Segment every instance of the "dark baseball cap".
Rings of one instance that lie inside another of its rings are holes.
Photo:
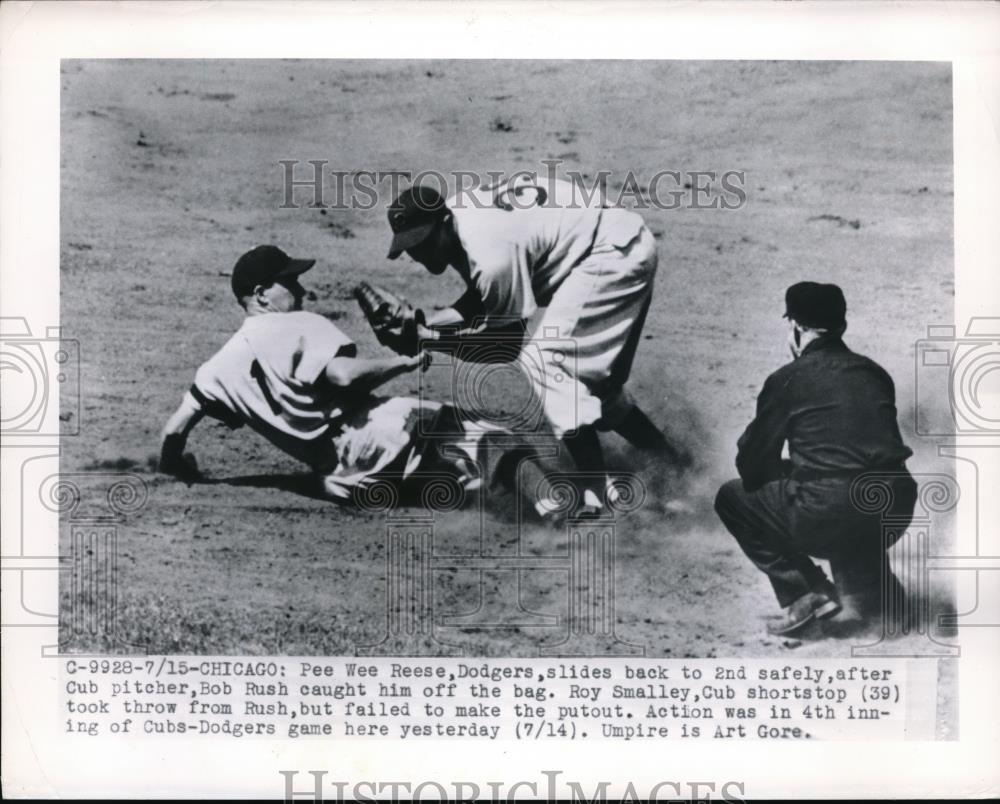
[[[840,287],[834,284],[827,284],[805,281],[794,284],[787,289],[785,296],[786,311],[784,315],[802,326],[819,329],[834,329],[846,324],[846,300]]]
[[[426,186],[420,185],[408,188],[399,194],[388,209],[388,221],[394,234],[388,255],[388,259],[395,259],[404,251],[421,243],[448,213],[444,200],[436,190]]]
[[[283,278],[297,276],[309,270],[315,263],[315,259],[293,259],[278,247],[271,245],[261,245],[247,252],[240,257],[232,272],[232,290],[238,299],[251,294],[257,285],[268,286]]]

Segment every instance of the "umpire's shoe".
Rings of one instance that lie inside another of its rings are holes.
[[[767,629],[770,634],[776,636],[784,636],[796,633],[815,620],[833,617],[841,611],[841,603],[832,589],[828,591],[812,591],[800,597],[784,609],[784,613],[778,621],[767,625]]]

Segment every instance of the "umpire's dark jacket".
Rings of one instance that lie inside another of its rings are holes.
[[[869,470],[902,472],[905,484],[913,484],[902,463],[913,453],[902,441],[896,417],[894,384],[888,373],[873,361],[848,349],[839,336],[824,335],[810,343],[798,358],[769,376],[758,398],[756,416],[738,441],[737,467],[745,489],[751,492],[772,481],[784,478],[801,514],[811,521],[814,515],[829,527],[831,516],[848,516],[855,512],[848,496],[850,483],[860,474]],[[781,458],[782,446],[787,439],[792,466],[784,466]]]

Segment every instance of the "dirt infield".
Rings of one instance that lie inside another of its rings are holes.
[[[61,471],[76,474],[85,492],[99,493],[107,472],[134,472],[148,485],[148,502],[119,528],[117,628],[128,644],[156,653],[345,654],[378,641],[386,623],[386,525],[381,516],[342,508],[307,495],[305,470],[246,429],[233,433],[209,420],[199,425],[188,444],[212,482],[189,487],[149,471],[161,428],[198,368],[242,322],[225,274],[244,250],[266,241],[319,262],[304,282],[317,296],[307,307],[330,316],[370,354],[379,349],[349,294],[354,284],[368,278],[427,306],[458,294],[458,280],[449,278],[448,292],[406,260],[388,262],[384,198],[371,210],[318,210],[300,190],[301,209],[282,209],[282,160],[326,160],[333,170],[539,170],[541,159],[560,158],[564,169],[612,172],[611,189],[630,171],[647,178],[660,170],[745,170],[747,202],[740,210],[644,210],[661,248],[657,288],[629,387],[645,409],[699,457],[696,471],[670,488],[648,475],[649,502],[617,523],[616,634],[651,656],[850,656],[851,646],[876,640],[878,633],[830,630],[799,641],[764,637],[764,617],[776,611],[767,580],[748,563],[710,510],[715,488],[732,475],[736,438],[751,417],[762,379],[787,359],[781,308],[784,287],[803,278],[837,282],[849,301],[848,345],[879,360],[896,380],[901,423],[915,474],[942,470],[933,442],[914,435],[914,344],[931,324],[951,323],[953,299],[951,92],[950,67],[934,63],[604,62],[333,62],[69,61],[62,68],[61,298],[63,334],[80,342],[82,395],[80,435],[64,439]],[[435,549],[449,554],[508,553],[564,555],[566,537],[529,527],[518,537],[508,518],[463,511],[434,518]],[[525,656],[558,642],[564,632],[523,613],[513,626],[487,627],[471,619],[436,623],[438,639],[472,655]],[[512,574],[455,567],[434,572],[435,614],[468,614],[509,587]],[[564,570],[521,572],[521,604],[538,615],[560,616],[570,593]],[[100,636],[63,626],[64,650],[114,648]],[[952,522],[942,515],[930,522],[933,547],[947,546]],[[632,467],[636,459],[610,436],[605,440],[615,466]],[[684,494],[692,510],[674,514],[662,504],[670,494]],[[948,594],[935,587],[929,600],[933,614],[949,610]],[[432,374],[431,394],[447,398],[448,378]],[[393,393],[417,393],[412,375],[391,384]],[[63,584],[64,615],[79,594]],[[903,655],[922,638],[912,635],[898,644]]]

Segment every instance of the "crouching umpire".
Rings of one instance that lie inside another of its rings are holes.
[[[800,281],[785,292],[789,346],[794,359],[768,377],[757,401],[756,415],[739,440],[736,464],[741,478],[722,485],[716,497],[715,510],[749,559],[768,576],[783,613],[768,629],[774,635],[792,634],[816,619],[831,617],[840,612],[842,595],[857,612],[870,616],[878,612],[885,594],[898,594],[899,584],[885,560],[880,516],[861,512],[852,502],[851,485],[869,471],[890,478],[894,518],[907,522],[912,515],[918,487],[903,463],[913,452],[903,443],[897,423],[894,386],[889,374],[872,360],[851,351],[841,339],[846,329],[846,301],[838,286]],[[836,587],[809,557],[829,559]],[[780,457],[787,441],[790,462]]]

